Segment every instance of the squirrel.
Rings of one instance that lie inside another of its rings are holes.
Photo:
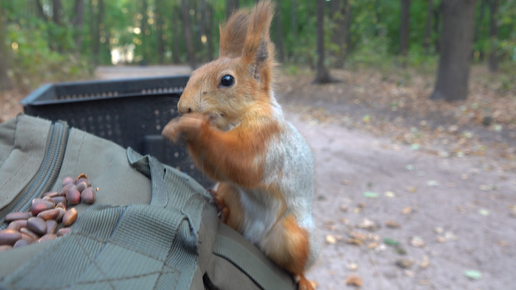
[[[274,46],[270,39],[269,31],[273,15],[273,5],[267,1],[261,1],[250,11],[241,9],[233,13],[224,25],[219,26],[220,42],[219,58],[202,66],[193,72],[178,103],[178,110],[181,116],[170,121],[163,130],[162,135],[173,142],[184,139],[189,154],[197,166],[209,177],[217,182],[211,193],[218,208],[221,221],[240,233],[259,248],[266,256],[282,268],[293,274],[301,289],[314,289],[303,273],[316,261],[319,247],[315,235],[315,226],[312,214],[312,203],[314,192],[314,173],[311,151],[305,140],[292,125],[284,119],[282,110],[275,98],[272,88],[274,76]]]

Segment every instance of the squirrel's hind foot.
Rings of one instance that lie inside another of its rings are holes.
[[[218,216],[221,222],[223,223],[227,223],[227,221],[229,214],[229,209],[226,205],[223,199],[220,195],[218,195],[216,190],[210,188],[210,189],[207,190],[208,192],[212,197],[210,201],[210,203],[214,204],[217,208],[218,212]]]
[[[294,277],[295,279],[298,283],[298,289],[301,290],[314,290],[314,288],[312,284],[309,280],[308,281],[302,273],[301,275],[297,275]]]

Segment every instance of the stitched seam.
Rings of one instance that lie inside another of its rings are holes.
[[[91,281],[86,281],[75,283],[76,285],[87,284],[93,284],[105,282],[116,281],[121,281],[135,278],[139,278],[148,276],[156,274],[164,274],[175,273],[179,273],[179,271],[172,268],[171,270],[165,271],[164,272],[160,271],[155,271],[144,274],[128,276],[126,277],[117,278],[101,280]]]
[[[105,275],[100,267],[96,262],[94,258],[93,260],[92,258],[86,250],[83,244],[80,240],[81,239],[77,239],[77,241],[79,245],[88,258],[88,260],[90,263],[91,264],[98,269],[101,274],[107,279],[106,275]],[[111,289],[115,290],[115,286],[110,283],[109,284],[111,288]]]

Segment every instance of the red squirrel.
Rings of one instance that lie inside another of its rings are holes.
[[[318,247],[315,235],[315,226],[312,215],[312,203],[314,192],[314,175],[311,151],[305,140],[291,124],[285,120],[280,106],[275,99],[272,87],[274,75],[274,45],[270,40],[269,31],[274,9],[269,1],[261,1],[252,11],[242,10],[236,11],[220,29],[220,47],[219,58],[202,66],[193,72],[178,103],[178,111],[182,116],[171,120],[163,130],[163,136],[174,142],[181,138],[185,140],[188,152],[196,165],[209,177],[218,182],[213,188],[212,193],[221,215],[221,220],[257,246],[271,260],[294,275],[301,289],[314,289],[303,274],[315,261],[318,255]]]

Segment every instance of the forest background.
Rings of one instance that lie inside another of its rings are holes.
[[[8,1],[2,0],[1,5],[3,20],[0,29],[6,32],[0,41],[4,46],[1,61],[14,85],[34,88],[44,81],[56,81],[82,78],[97,65],[126,64],[168,64],[189,63],[193,68],[216,57],[218,49],[218,25],[236,8],[249,7],[255,4],[256,0],[229,0],[225,1],[203,0],[134,0],[40,0]],[[347,68],[359,66],[370,66],[382,69],[414,67],[421,71],[434,73],[437,67],[443,28],[443,1],[437,0],[332,0],[320,1],[324,8],[324,42],[326,50],[325,66],[332,68]],[[512,76],[505,81],[507,88],[515,83],[516,51],[516,0],[489,0],[467,1],[454,1],[474,4],[474,31],[470,60],[474,65],[489,62],[491,70],[508,73]],[[305,66],[315,68],[317,59],[317,24],[316,11],[317,1],[301,0],[277,0],[272,36],[277,48],[277,59],[292,73]]]
[[[279,82],[279,93],[294,94],[311,102],[323,100],[336,103],[345,99],[352,104],[364,103],[371,107],[401,114],[424,111],[418,118],[425,121],[429,114],[440,113],[436,118],[444,120],[443,116],[453,116],[452,123],[486,126],[492,131],[516,127],[516,0],[281,0],[274,0],[276,9],[271,31],[282,73]],[[11,119],[20,108],[17,102],[42,83],[93,79],[96,67],[110,65],[141,67],[157,65],[187,65],[194,68],[217,57],[219,38],[218,27],[235,9],[253,6],[258,0],[67,0],[35,0],[13,1],[0,0],[0,86],[0,118]],[[309,86],[314,81],[321,83],[340,81],[341,85],[332,84],[325,87],[327,91]],[[510,139],[516,138],[516,131],[507,133]],[[368,122],[370,113],[364,113],[363,119]],[[443,122],[438,122],[430,128],[436,129]],[[464,102],[442,102],[436,99]]]

